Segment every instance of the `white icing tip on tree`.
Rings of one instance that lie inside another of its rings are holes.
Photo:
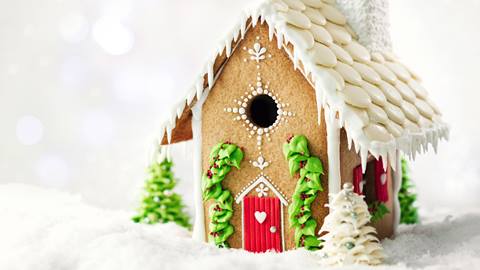
[[[149,145],[148,151],[148,155],[145,164],[146,167],[150,166],[157,158],[161,142],[159,142],[157,138],[155,138],[152,143],[150,147]]]
[[[152,163],[154,162],[159,163],[163,162],[165,160],[171,161],[171,155],[170,146],[168,145],[161,145],[157,151],[157,154],[155,158]]]

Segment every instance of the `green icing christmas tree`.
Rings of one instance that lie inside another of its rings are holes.
[[[400,223],[405,224],[416,224],[419,222],[418,211],[417,207],[414,205],[416,200],[416,194],[412,192],[413,187],[408,172],[408,164],[406,160],[402,158],[402,181],[401,188],[398,195],[400,204],[401,214]]]
[[[174,222],[186,228],[190,228],[189,217],[184,211],[184,206],[182,202],[182,198],[178,194],[171,192],[177,183],[171,170],[173,165],[168,159],[164,159],[161,163],[155,162],[149,168],[149,177],[146,182],[144,188],[145,190],[143,200],[137,216],[133,217],[133,221],[139,223],[152,224]]]

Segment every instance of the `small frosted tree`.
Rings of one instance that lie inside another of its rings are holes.
[[[184,211],[184,206],[180,195],[172,192],[172,190],[176,184],[176,180],[171,169],[173,165],[172,162],[164,158],[162,162],[154,162],[149,168],[149,178],[145,181],[144,193],[141,205],[138,211],[138,215],[133,217],[133,221],[139,223],[152,224],[174,222],[183,227],[190,228],[189,217]]]
[[[366,203],[361,196],[353,192],[353,186],[350,184],[345,184],[342,191],[337,194],[331,196],[330,203],[326,205],[330,208],[330,214],[325,218],[324,223],[320,231],[320,239],[324,241],[323,248],[320,252],[323,259],[320,263],[328,265],[346,265],[355,264],[378,265],[383,261],[384,257],[383,249],[377,237],[375,228],[368,225],[371,217]]]
[[[408,173],[409,167],[408,169],[408,164],[406,160],[402,159],[401,163],[402,167],[402,181],[400,190],[398,194],[398,198],[400,203],[401,212],[400,223],[405,224],[415,224],[419,223],[418,209],[415,205],[416,199],[417,197],[413,190],[413,185],[411,182],[410,177]]]

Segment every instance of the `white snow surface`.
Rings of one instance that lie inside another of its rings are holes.
[[[135,224],[129,220],[133,213],[123,211],[100,209],[88,205],[78,196],[31,186],[15,184],[0,185],[0,270],[32,269],[38,270],[69,269],[107,270],[136,269],[224,269],[328,269],[319,265],[317,256],[313,253],[300,250],[277,254],[252,254],[239,250],[218,249],[207,244],[195,242],[189,238],[190,233],[174,224],[157,225],[153,226]],[[480,269],[480,210],[451,214],[431,214],[423,220],[423,224],[415,226],[401,226],[401,231],[395,240],[387,240],[382,243],[388,258],[385,265],[377,267],[359,266],[342,267],[333,269]]]

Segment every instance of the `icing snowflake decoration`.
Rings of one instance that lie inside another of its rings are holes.
[[[258,193],[258,197],[260,198],[268,196],[267,195],[267,191],[268,193],[269,188],[267,187],[262,183],[254,190]]]
[[[267,161],[266,161],[262,154],[260,154],[256,161],[250,161],[251,164],[255,167],[260,168],[258,169],[262,170],[269,166],[271,164]]]
[[[283,123],[289,122],[287,118],[295,116],[295,113],[286,110],[291,104],[281,102],[283,101],[277,95],[274,90],[270,89],[268,81],[265,85],[262,81],[260,73],[257,73],[257,81],[255,85],[249,84],[249,91],[239,98],[232,101],[239,106],[233,107],[224,108],[224,111],[228,113],[232,113],[236,115],[233,119],[235,121],[242,121],[245,128],[248,133],[249,138],[256,136],[258,150],[261,150],[264,138],[265,136],[267,141],[271,141],[270,137],[278,128]],[[268,127],[261,127],[249,120],[249,115],[247,111],[249,109],[249,105],[254,98],[260,95],[265,95],[271,97],[275,103],[277,111],[277,116],[275,122]]]

